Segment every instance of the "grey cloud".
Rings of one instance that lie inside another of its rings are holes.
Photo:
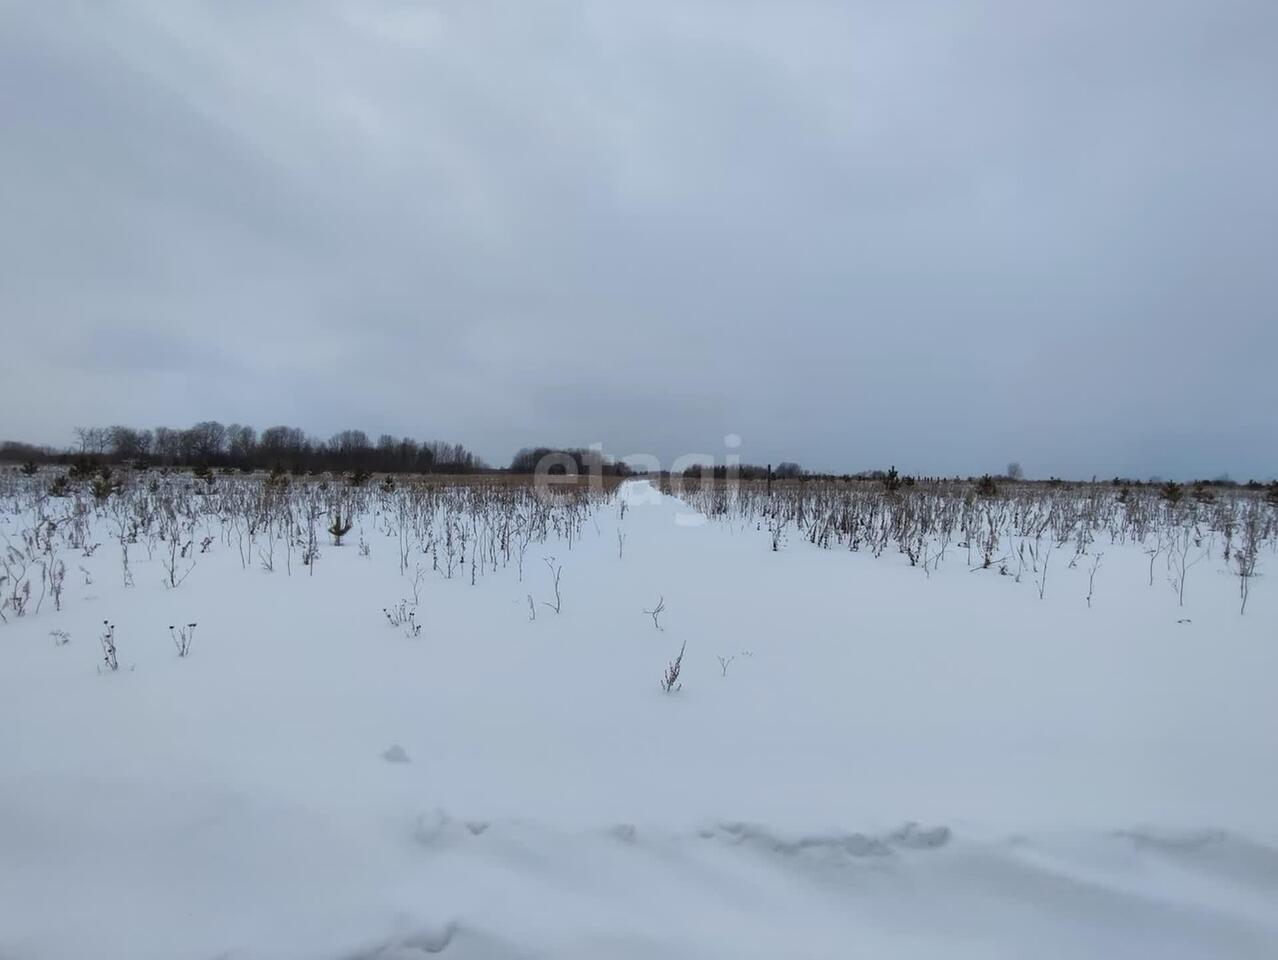
[[[1278,474],[1274,243],[1278,222],[1278,138],[1272,123],[1278,79],[1278,10],[1266,2],[715,3],[156,3],[8,5],[0,11],[0,302],[5,436],[64,444],[77,423],[291,422],[324,435],[342,427],[461,439],[497,462],[529,442],[602,443],[613,453],[721,453],[724,433],[740,433],[743,457],[849,470],[894,462],[908,470],[970,473],[1020,459],[1032,474]]]

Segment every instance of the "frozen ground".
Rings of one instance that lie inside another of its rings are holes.
[[[636,483],[598,514],[580,543],[531,548],[521,584],[514,567],[480,579],[429,577],[423,588],[416,639],[388,625],[381,611],[408,593],[392,544],[364,522],[370,557],[354,546],[325,547],[314,577],[243,568],[234,550],[216,542],[178,590],[163,589],[159,562],[133,557],[135,587],[123,588],[110,546],[70,565],[66,609],[0,624],[0,959],[155,960],[486,958],[932,958],[1052,957],[1269,958],[1278,956],[1278,600],[1272,579],[1257,579],[1246,617],[1238,615],[1237,582],[1214,560],[1191,570],[1183,609],[1160,577],[1152,588],[1140,548],[1108,547],[1089,610],[1085,569],[1058,564],[1040,601],[1036,586],[948,561],[927,579],[898,556],[819,550],[801,541],[771,553],[765,532],[698,520],[680,503]],[[122,671],[98,674],[102,619],[115,622]],[[563,613],[527,606],[553,597],[543,553],[562,562]],[[657,686],[663,669],[686,640],[681,692],[667,697]],[[167,625],[199,622],[191,657],[177,658]],[[663,631],[644,614],[664,594]],[[72,642],[55,647],[52,629],[68,630]]]

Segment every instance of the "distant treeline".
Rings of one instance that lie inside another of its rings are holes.
[[[153,430],[119,426],[76,429],[76,443],[64,450],[11,442],[0,444],[0,458],[41,463],[68,463],[84,457],[107,463],[130,463],[138,465],[231,467],[247,470],[281,468],[297,471],[354,471],[467,473],[490,469],[480,458],[460,444],[381,436],[374,443],[363,430],[344,430],[326,440],[309,436],[299,428],[275,425],[258,433],[252,426],[205,421],[186,429],[160,427]]]
[[[612,475],[629,473],[625,467],[590,449],[526,448],[517,453],[509,468],[494,468],[461,444],[382,435],[374,442],[363,430],[344,430],[325,440],[307,435],[300,427],[274,426],[259,432],[251,426],[204,421],[189,428],[136,429],[124,426],[77,428],[74,444],[64,450],[14,441],[0,442],[0,461],[40,464],[69,464],[84,460],[140,466],[229,468],[247,470],[286,469],[294,472],[467,473],[507,472],[532,474],[543,457],[552,457],[547,463],[550,473],[568,473],[573,465],[580,474],[593,470]]]
[[[865,470],[853,473],[809,472],[795,462],[782,462],[775,467],[747,464],[730,467],[722,465],[695,465],[680,472],[679,477],[694,480],[735,478],[741,480],[795,480],[809,482],[863,482],[880,484],[889,491],[921,485],[928,486],[950,483],[968,483],[992,491],[996,485],[1026,483],[1053,486],[1103,484],[1118,488],[1150,486],[1163,488],[1183,486],[1154,475],[1146,480],[1116,476],[1111,479],[1065,480],[1054,476],[1038,480],[1026,480],[1018,465],[1011,463],[1009,471],[978,476],[944,475],[925,475],[917,476],[900,474],[894,466],[886,470]],[[1276,482],[1263,483],[1254,479],[1244,482],[1234,481],[1225,475],[1213,479],[1188,481],[1193,490],[1220,488],[1273,489]]]
[[[129,464],[139,467],[203,467],[246,470],[286,470],[296,473],[344,472],[469,474],[478,473],[566,473],[632,476],[638,471],[593,449],[540,446],[520,448],[507,467],[494,467],[461,444],[381,435],[374,441],[362,430],[344,430],[324,440],[295,427],[273,426],[259,432],[251,426],[204,421],[186,429],[162,427],[145,429],[117,426],[75,429],[75,443],[64,449],[15,441],[0,441],[0,462],[31,464]],[[696,465],[679,472],[685,478],[758,480],[845,481],[878,481],[890,490],[922,484],[965,481],[993,484],[1023,482],[1020,464],[1009,463],[1006,470],[981,477],[912,476],[901,474],[894,468],[840,474],[808,471],[792,460],[776,464]],[[1228,487],[1240,485],[1224,476],[1195,482],[1198,487]],[[1118,487],[1141,487],[1142,480],[1118,477],[1099,481]],[[1069,482],[1053,477],[1038,482],[1056,486]],[[1145,483],[1159,486],[1163,479],[1151,476]],[[1263,485],[1254,479],[1245,485],[1254,489]]]
[[[596,450],[577,448],[530,447],[519,450],[512,459],[508,472],[519,474],[532,474],[540,468],[542,472],[554,475],[575,473],[580,475],[593,474],[616,476],[628,476],[634,473],[624,462],[611,459]]]

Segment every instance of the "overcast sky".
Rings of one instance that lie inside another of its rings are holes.
[[[983,472],[1019,459],[1030,476],[1278,474],[1278,3],[1196,0],[945,2],[364,2],[0,2],[0,437],[69,445],[75,425],[185,426],[200,419],[300,426],[323,437],[345,427],[459,441],[501,464],[522,444],[601,444],[612,454],[725,454],[724,435],[740,434],[742,458],[848,471],[894,463],[907,472]]]

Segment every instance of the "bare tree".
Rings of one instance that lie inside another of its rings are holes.
[[[1240,584],[1240,615],[1245,613],[1249,592],[1250,581],[1254,575],[1260,547],[1261,529],[1259,517],[1260,505],[1254,502],[1249,508],[1243,523],[1241,542],[1234,554],[1234,561]]]
[[[1199,544],[1193,536],[1190,529],[1186,527],[1181,530],[1179,534],[1172,537],[1168,557],[1169,582],[1178,597],[1178,605],[1183,607],[1185,585],[1188,571],[1206,558],[1208,552],[1205,548],[1194,559],[1190,559],[1191,550],[1196,549]]]

